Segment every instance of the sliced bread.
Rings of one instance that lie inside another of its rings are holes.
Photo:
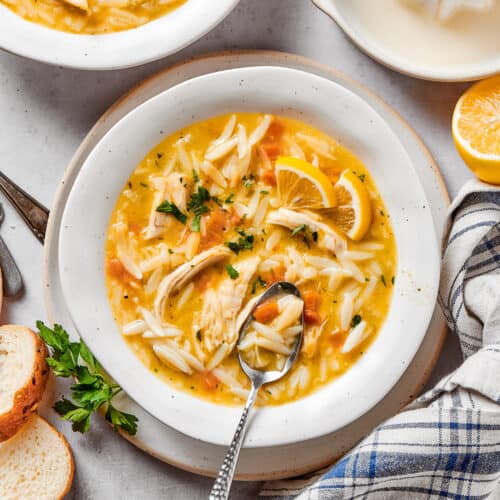
[[[49,370],[45,359],[48,355],[47,348],[40,338],[31,330],[23,326],[5,325],[0,327],[0,442],[8,439],[16,433],[36,408],[42,397],[46,384]]]
[[[53,427],[36,413],[32,413],[24,426],[10,439],[0,444],[0,499],[5,500],[56,500],[61,499],[69,492],[73,480],[74,464],[69,446],[65,438]]]

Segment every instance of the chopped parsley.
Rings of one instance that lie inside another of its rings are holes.
[[[140,182],[140,185],[143,187],[147,188],[149,187],[148,184],[144,183],[145,182]]]
[[[158,154],[157,152],[157,158],[160,159],[163,157],[164,153],[159,152]]]
[[[202,186],[198,186],[197,192],[192,193],[191,198],[187,206],[188,211],[192,211],[194,214],[194,218],[191,224],[191,229],[195,232],[200,232],[200,225],[201,215],[209,211],[209,208],[204,204],[212,199],[207,189]]]
[[[365,180],[365,174],[359,174],[357,175],[358,177],[361,181],[362,182],[366,181]]]
[[[236,242],[225,242],[225,245],[237,255],[238,255],[240,251],[245,250],[249,250],[253,249],[254,235],[245,233],[245,230],[239,230],[237,231],[240,236]]]
[[[233,197],[234,199],[234,193],[230,193],[228,197],[225,199],[224,203],[226,204],[230,204],[234,202]]]
[[[383,283],[384,287],[388,287],[387,286],[386,280],[384,275],[382,275],[381,278],[381,282]]]
[[[186,224],[187,219],[187,215],[185,213],[181,212],[179,208],[175,204],[168,201],[165,201],[159,205],[156,209],[157,212],[173,215],[176,219],[180,221],[181,223]]]
[[[395,276],[392,276],[391,281],[392,285],[396,284],[395,283]]]
[[[312,238],[314,242],[317,242],[318,240],[318,232],[316,231],[314,231],[310,234],[312,234]]]
[[[268,195],[269,193],[269,191],[267,190],[261,190],[260,193],[264,195]]]
[[[239,273],[231,264],[227,264],[229,265],[226,265],[226,269],[230,278],[233,280],[239,277]]]
[[[200,343],[202,340],[202,332],[201,330],[197,330],[196,334],[196,338]]]
[[[362,317],[358,314],[356,314],[352,319],[351,323],[351,327],[353,328],[357,326],[362,320]]]
[[[193,181],[194,183],[198,183],[200,180],[199,174],[198,174],[196,170],[193,169],[192,171],[193,177]]]

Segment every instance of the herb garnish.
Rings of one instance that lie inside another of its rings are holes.
[[[61,325],[55,324],[52,330],[41,321],[37,321],[36,325],[39,331],[39,335],[46,344],[51,347],[52,356],[47,358],[47,362],[57,377],[72,377],[76,378],[76,383],[71,386],[72,396],[76,403],[64,397],[55,403],[53,408],[63,419],[71,421],[73,431],[84,433],[89,429],[92,414],[104,405],[106,409],[105,418],[111,423],[115,430],[121,429],[132,435],[136,434],[138,420],[136,416],[120,411],[111,404],[112,399],[122,390],[120,386],[107,380],[97,360],[83,341],[77,342],[70,342],[68,334]]]
[[[300,232],[304,231],[306,230],[306,226],[305,224],[301,224],[293,229],[291,235],[294,236]]]
[[[231,264],[227,264],[229,265],[226,265],[226,269],[230,278],[233,280],[237,279],[239,275],[239,273]]]
[[[386,280],[384,275],[381,275],[381,282],[383,283],[384,287],[388,287],[387,286]]]
[[[202,340],[202,332],[201,330],[197,330],[196,334],[196,338],[200,343]]]
[[[392,285],[396,284],[395,283],[395,276],[392,276],[391,281]]]
[[[353,328],[357,326],[362,320],[362,317],[358,314],[356,314],[352,319],[351,323],[351,327]]]
[[[209,208],[204,204],[209,201],[210,201],[211,197],[207,189],[202,186],[198,186],[197,192],[192,193],[191,198],[187,206],[188,210],[194,212],[194,217],[191,223],[191,229],[195,232],[200,232],[200,225],[201,215],[209,211]]]
[[[168,201],[163,201],[156,209],[156,211],[161,213],[170,214],[172,215],[183,224],[186,224],[187,219],[187,215],[180,211],[180,210],[175,204]]]
[[[228,197],[225,199],[224,203],[226,204],[230,204],[234,202],[233,200],[234,196],[234,193],[230,193]]]
[[[192,171],[193,177],[193,181],[194,183],[198,183],[200,180],[200,178],[198,173],[194,168]]]
[[[248,176],[244,176],[242,179],[244,182],[244,187],[249,188],[251,188],[255,182],[255,176],[252,174]]]
[[[225,245],[233,251],[237,256],[241,250],[249,250],[253,249],[254,235],[245,233],[245,230],[238,230],[239,237],[237,242],[225,242]]]

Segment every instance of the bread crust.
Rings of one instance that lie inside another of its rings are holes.
[[[45,359],[48,355],[48,351],[46,346],[39,336],[27,327],[14,325],[5,325],[0,327],[0,336],[5,336],[17,332],[29,333],[33,339],[36,352],[30,378],[26,381],[24,386],[18,389],[14,396],[12,406],[10,410],[0,416],[0,442],[4,441],[14,435],[27,420],[30,415],[37,407],[43,395],[47,381],[49,370]]]
[[[69,444],[65,436],[61,433],[41,416],[37,414],[36,417],[46,422],[50,428],[58,437],[62,442],[67,451],[68,459],[70,467],[70,472],[68,476],[67,482],[64,489],[58,498],[58,500],[62,500],[69,492],[72,486],[74,475],[75,467],[73,455]]]

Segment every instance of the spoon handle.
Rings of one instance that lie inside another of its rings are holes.
[[[2,237],[0,235],[0,266],[3,276],[3,290],[6,297],[14,297],[20,294],[24,287],[22,277],[19,270]]]
[[[216,480],[210,493],[209,500],[225,500],[229,498],[229,493],[235,470],[245,434],[248,422],[248,415],[255,402],[258,391],[260,387],[253,384],[241,417],[228,451],[225,457]]]
[[[0,189],[9,199],[39,241],[43,244],[49,213],[47,209],[26,192],[18,186],[4,174],[0,170]]]

